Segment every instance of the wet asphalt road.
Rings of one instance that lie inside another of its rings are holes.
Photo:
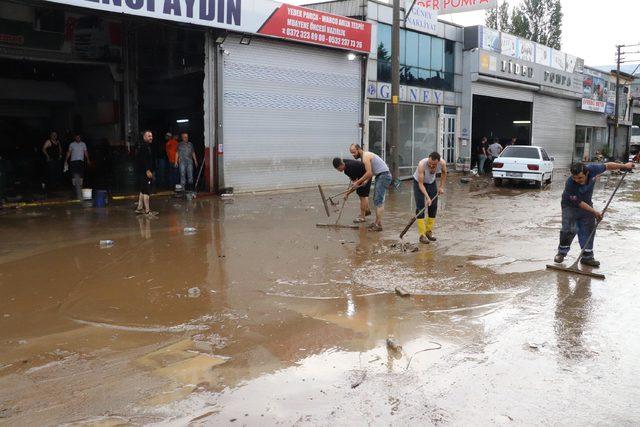
[[[495,188],[481,177],[466,185],[453,175],[440,202],[436,234],[439,240],[412,253],[399,250],[398,235],[414,210],[409,184],[388,197],[384,231],[316,228],[315,223],[335,221],[325,216],[317,190],[236,196],[232,204],[208,197],[189,201],[158,197],[151,202],[160,215],[156,220],[134,216],[130,202],[116,202],[104,211],[76,205],[0,211],[0,425],[90,424],[249,425],[366,425],[370,424],[471,425],[640,425],[640,359],[638,251],[640,244],[640,174],[628,176],[597,234],[595,252],[607,277],[604,281],[545,270],[555,252],[560,224],[559,200],[564,178],[558,174],[551,186],[541,191],[526,187]],[[614,175],[597,183],[594,202],[602,208],[618,177]],[[347,206],[341,222],[348,223],[358,212],[355,198]],[[393,291],[401,285],[413,294],[401,299]],[[390,336],[403,348],[389,351],[385,342]],[[113,247],[100,249],[100,239],[114,239]],[[416,244],[415,227],[404,239]],[[196,227],[196,234],[184,234],[184,227]],[[579,251],[575,241],[571,256]]]

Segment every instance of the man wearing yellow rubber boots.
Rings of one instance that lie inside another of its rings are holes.
[[[414,180],[413,184],[414,196],[416,203],[416,214],[419,214],[417,220],[418,230],[420,235],[419,239],[420,243],[427,244],[431,241],[437,240],[433,233],[433,229],[435,222],[438,201],[436,196],[444,193],[447,172],[446,163],[437,152],[433,152],[427,157],[420,161],[416,170],[413,176]],[[438,172],[441,174],[439,187],[435,182]],[[423,210],[426,204],[428,214],[426,220]]]

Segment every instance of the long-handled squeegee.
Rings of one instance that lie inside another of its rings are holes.
[[[579,263],[589,242],[593,239],[597,228],[601,220],[598,220],[584,247],[573,264],[567,268],[560,265],[550,264],[545,266],[547,269],[551,269],[566,272],[589,276],[600,279],[605,279],[605,274],[597,273],[590,271],[582,270],[578,268]],[[607,210],[613,198],[618,190],[628,171],[625,171],[607,202],[602,212],[604,214]]]
[[[325,197],[324,192],[320,184],[318,187],[322,200],[325,211],[328,217],[330,217],[330,213],[329,208],[327,201],[328,201],[334,206],[338,205],[337,204],[333,199],[350,191],[351,187],[347,188],[347,190],[345,190],[339,193],[329,196],[330,197]]]
[[[425,202],[425,207],[421,210],[414,216],[413,217],[400,234],[400,238],[401,240],[422,213],[423,214],[428,207],[429,207]],[[439,195],[440,194],[436,194],[436,196],[432,199],[432,202],[436,200]]]

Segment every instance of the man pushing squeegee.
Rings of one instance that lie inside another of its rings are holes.
[[[581,251],[573,265],[569,267],[563,267],[559,265],[547,265],[547,268],[580,274],[588,275],[599,278],[604,278],[603,274],[596,273],[578,269],[578,263],[595,268],[600,267],[600,262],[594,258],[593,247],[596,230],[618,189],[628,170],[633,169],[633,163],[620,164],[611,162],[602,164],[584,164],[579,162],[571,165],[571,176],[567,180],[562,196],[561,206],[562,210],[562,224],[558,249],[554,262],[558,264],[562,263],[569,251],[571,244],[577,233]],[[592,197],[596,179],[601,173],[613,170],[626,170],[602,211],[596,210],[593,206]]]

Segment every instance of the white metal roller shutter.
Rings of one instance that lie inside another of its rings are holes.
[[[576,101],[561,98],[557,98],[536,94],[534,98],[532,125],[532,145],[536,145],[544,148],[550,156],[554,157],[554,167],[561,168],[569,167],[572,161],[575,136],[575,127]]]
[[[576,126],[602,127],[607,127],[606,115],[603,113],[592,112],[577,110],[576,115]]]
[[[361,100],[360,61],[348,61],[346,52],[325,48],[266,39],[252,38],[250,45],[240,45],[238,37],[229,37],[223,45],[228,54],[224,55],[223,76],[223,97],[224,177],[226,186],[233,187],[236,192],[304,187],[319,184],[347,183],[346,178],[333,169],[331,159],[336,156],[347,156],[350,143],[359,143],[359,131]]]
[[[509,87],[475,82],[472,86],[472,91],[473,95],[478,95],[522,101],[529,102],[533,102],[533,92],[525,90]]]

